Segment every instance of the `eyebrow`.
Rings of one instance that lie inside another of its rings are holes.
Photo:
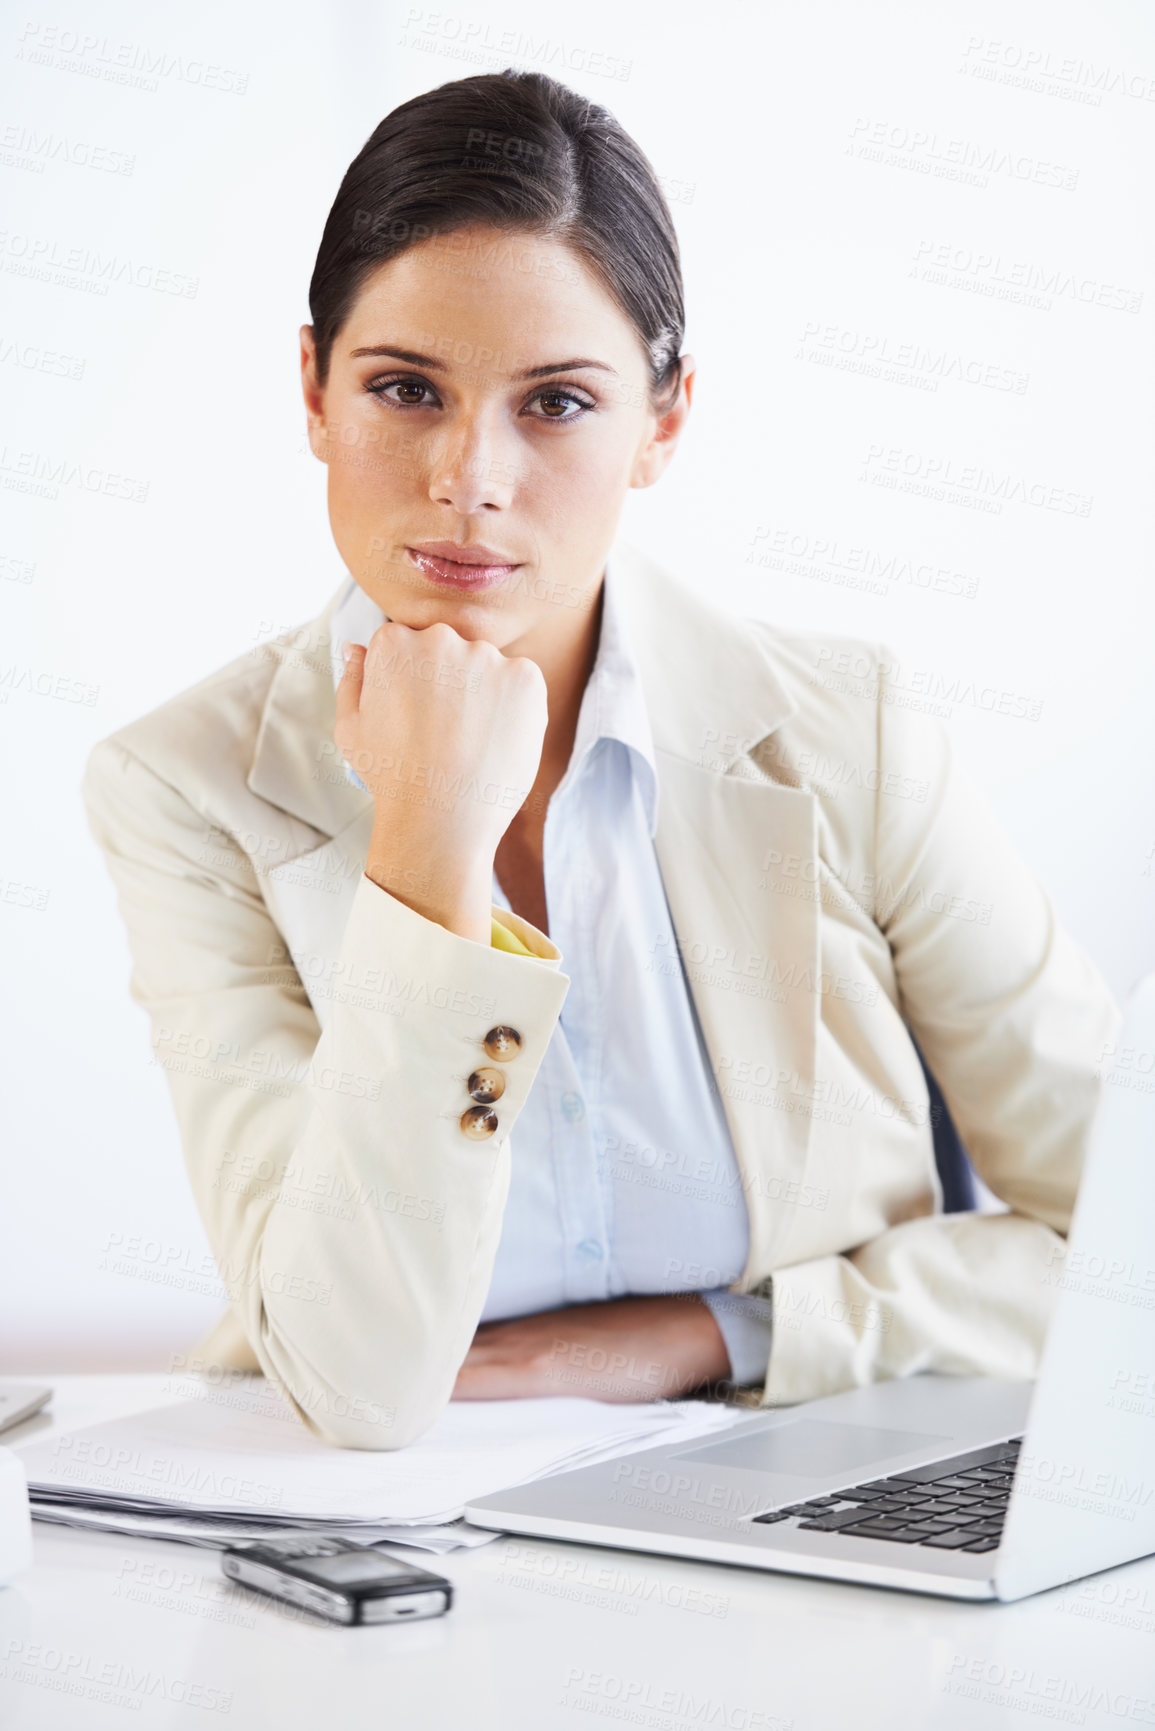
[[[411,365],[418,366],[431,370],[445,370],[445,363],[433,357],[384,345],[356,348],[349,353],[351,358],[375,356],[397,359]],[[583,368],[595,368],[617,376],[616,370],[607,364],[591,358],[576,358],[562,362],[545,364],[528,369],[514,376],[518,380],[525,380]]]

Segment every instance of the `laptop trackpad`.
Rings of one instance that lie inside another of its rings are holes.
[[[952,1441],[950,1437],[934,1434],[804,1419],[783,1422],[742,1437],[686,1451],[672,1458],[760,1472],[804,1476],[821,1476],[843,1472],[851,1473],[867,1466],[923,1447]]]

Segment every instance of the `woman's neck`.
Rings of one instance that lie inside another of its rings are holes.
[[[604,595],[604,576],[594,590],[583,596],[580,608],[559,610],[559,619],[550,622],[551,630],[531,634],[507,646],[504,653],[529,656],[541,669],[547,685],[548,720],[537,777],[527,799],[514,818],[515,825],[538,831],[543,828],[548,800],[563,776],[571,758],[582,699],[597,654]]]

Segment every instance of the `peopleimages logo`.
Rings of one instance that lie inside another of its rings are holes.
[[[1122,1507],[1129,1506],[1132,1511],[1127,1518],[1134,1519],[1134,1508],[1149,1506],[1155,1493],[1155,1486],[1125,1477],[1109,1469],[1093,1471],[1083,1462],[1060,1460],[1038,1455],[1022,1454],[1019,1459],[1015,1476],[1016,1493],[1045,1496],[1048,1488],[1094,1498]]]
[[[284,1504],[285,1488],[231,1472],[219,1472],[198,1463],[187,1463],[77,1434],[60,1437],[53,1450],[54,1470],[62,1477],[96,1479],[101,1488],[146,1488],[156,1485],[215,1504],[224,1499],[240,1499],[253,1507],[278,1508]]]
[[[766,1506],[765,1494],[744,1493],[716,1480],[705,1480],[694,1474],[658,1465],[644,1465],[624,1458],[616,1464],[614,1474],[615,1487],[610,1493],[610,1500],[648,1509],[677,1514],[683,1518],[729,1524],[732,1520],[748,1517]]]
[[[627,1677],[574,1664],[566,1673],[560,1705],[575,1707],[584,1712],[654,1727],[656,1731],[678,1731],[681,1726],[707,1728],[711,1731],[793,1731],[795,1720],[724,1697],[701,1696],[683,1687],[636,1677]]]
[[[1139,1724],[1155,1726],[1155,1700],[1123,1690],[1102,1678],[1086,1681],[1038,1670],[1031,1666],[954,1653],[943,1686],[944,1690],[1065,1722],[1084,1724],[1086,1712],[1104,1713]]]

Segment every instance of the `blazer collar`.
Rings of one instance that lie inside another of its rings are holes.
[[[632,545],[619,540],[610,553],[624,623],[641,678],[655,750],[723,775],[797,708],[776,672],[768,634],[753,622],[719,608]],[[251,791],[329,837],[339,834],[373,805],[373,795],[349,781],[344,760],[334,742],[335,700],[332,672],[334,613],[349,587],[345,577],[317,617],[267,647],[277,663],[264,704],[247,784]]]

